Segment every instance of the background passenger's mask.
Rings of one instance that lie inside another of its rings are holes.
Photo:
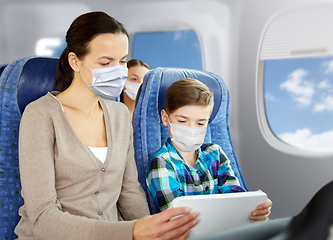
[[[203,144],[206,133],[206,131],[207,127],[201,128],[189,127],[170,123],[169,119],[168,119],[170,126],[170,130],[173,136],[171,139],[178,147],[181,150],[185,152],[191,152],[196,150]]]
[[[90,69],[87,65],[83,63],[86,67],[92,71],[92,85],[89,86],[83,77],[81,71],[80,72],[82,78],[85,82],[90,90],[96,94],[96,95],[106,99],[112,99],[118,97],[122,91],[124,87],[127,77],[128,73],[128,69],[125,67],[121,67],[119,64],[109,68]]]
[[[141,83],[133,83],[129,81],[126,81],[125,85],[126,89],[124,91],[128,96],[130,99],[135,100],[136,98],[136,96],[141,85]]]

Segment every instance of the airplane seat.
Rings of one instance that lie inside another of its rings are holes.
[[[13,62],[8,65],[3,72],[0,78],[0,104],[1,108],[0,113],[0,203],[0,239],[15,239],[14,229],[19,220],[18,211],[19,207],[24,203],[20,193],[21,188],[19,170],[18,146],[19,126],[21,117],[26,105],[30,102],[35,100],[44,95],[49,91],[53,90],[55,82],[55,74],[58,59],[54,58],[32,57],[26,57]]]
[[[192,78],[197,79],[206,84],[214,92],[214,107],[208,124],[205,142],[218,144],[224,151],[230,160],[232,168],[240,183],[243,188],[247,189],[230,137],[229,126],[229,117],[228,113],[229,95],[227,87],[221,78],[212,73],[204,71],[176,68],[163,68],[159,67],[148,72],[145,76],[142,85],[140,95],[137,100],[137,104],[133,114],[134,147],[139,181],[145,191],[151,214],[158,212],[158,209],[150,193],[146,184],[146,170],[149,162],[154,154],[162,147],[169,135],[168,130],[161,122],[160,113],[164,106],[165,95],[168,87],[174,82],[183,78]]]
[[[0,77],[2,73],[3,72],[7,65],[8,64],[0,64]]]

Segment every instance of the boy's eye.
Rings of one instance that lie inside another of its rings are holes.
[[[135,78],[130,79],[135,82],[136,81],[138,80]]]
[[[183,123],[185,123],[185,120],[178,120],[178,122]]]

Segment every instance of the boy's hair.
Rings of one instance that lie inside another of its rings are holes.
[[[175,82],[168,88],[166,92],[165,105],[165,109],[168,114],[172,113],[181,107],[188,105],[194,105],[207,106],[211,105],[211,111],[213,108],[214,100],[214,96],[211,90],[204,84],[198,80],[190,78],[185,78],[179,80]]]

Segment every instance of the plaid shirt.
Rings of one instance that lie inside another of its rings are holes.
[[[162,148],[155,154],[153,159],[150,162],[147,171],[147,185],[156,203],[162,211],[169,207],[173,199],[180,196],[193,195],[198,195],[224,193],[242,192],[246,191],[239,185],[238,179],[234,176],[234,172],[231,168],[229,160],[221,148],[216,144],[203,144],[200,148],[196,150],[198,155],[194,168],[188,165],[174,147],[169,137],[168,139]]]

